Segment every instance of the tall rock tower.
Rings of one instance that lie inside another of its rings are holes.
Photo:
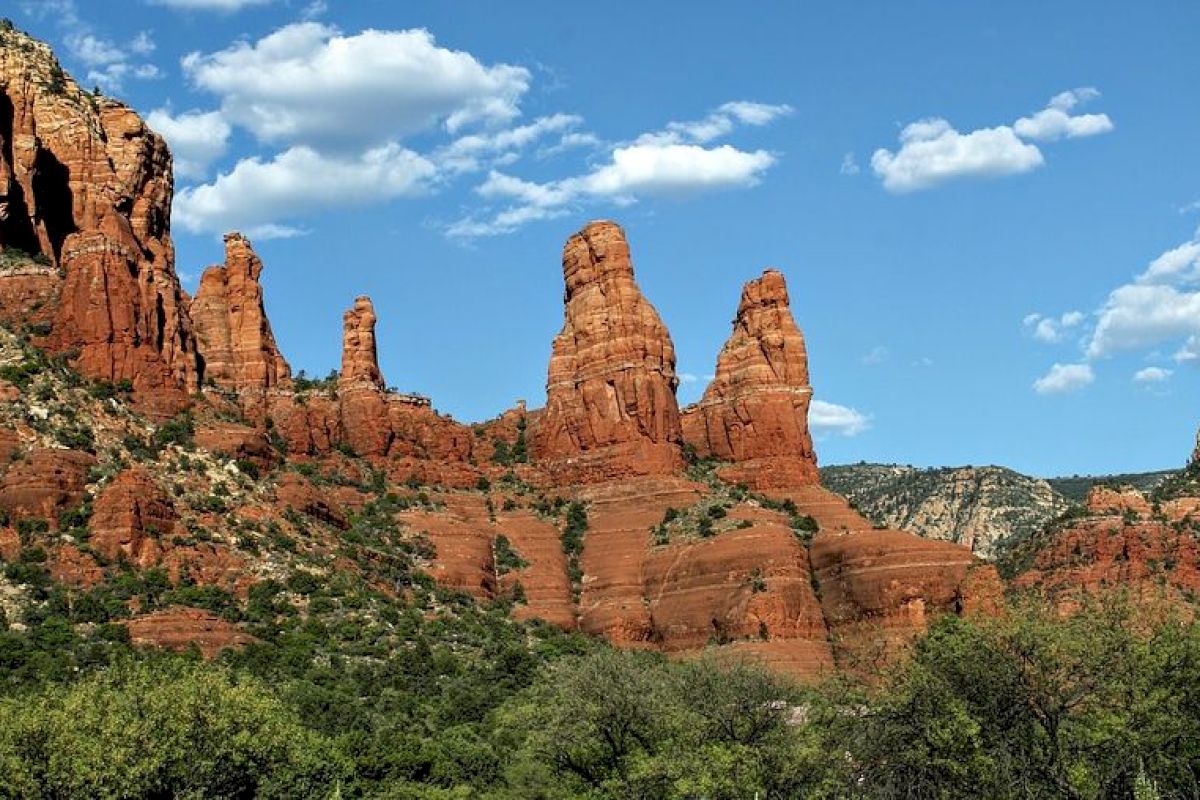
[[[537,420],[532,440],[532,454],[558,481],[580,483],[670,473],[682,466],[680,417],[676,397],[675,352],[668,332],[652,305],[644,297],[636,283],[625,234],[616,223],[599,220],[570,237],[564,248],[562,263],[565,282],[565,316],[563,328],[554,341],[548,370],[546,407]]]

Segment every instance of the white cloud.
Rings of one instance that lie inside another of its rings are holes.
[[[154,52],[157,46],[153,39],[148,31],[141,31],[128,43],[128,49],[135,54],[143,56],[147,56]]]
[[[1055,343],[1061,341],[1068,330],[1077,327],[1085,321],[1086,315],[1078,311],[1070,311],[1063,314],[1058,318],[1046,317],[1036,313],[1027,315],[1023,320],[1023,325],[1030,334],[1035,338],[1048,343]]]
[[[233,12],[248,7],[258,5],[265,5],[275,1],[273,0],[147,0],[152,5],[163,6],[178,10],[193,11],[193,10],[206,11]]]
[[[488,131],[462,136],[436,152],[432,157],[445,169],[455,172],[479,170],[482,160],[502,158],[528,147],[546,135],[561,132],[579,125],[583,119],[576,115],[559,113],[535,119],[532,123],[496,131]]]
[[[173,116],[167,109],[157,109],[147,114],[147,122],[151,128],[161,134],[167,141],[174,157],[175,171],[178,176],[189,178],[203,177],[209,164],[225,153],[231,132],[231,128],[218,112],[202,112],[194,110]]]
[[[90,33],[79,33],[67,37],[67,46],[72,55],[89,67],[108,64],[124,60],[126,54],[115,43]]]
[[[881,345],[875,347],[860,359],[862,364],[870,366],[880,364],[887,360],[889,353],[889,349]]]
[[[1155,366],[1152,366],[1141,369],[1134,374],[1133,381],[1141,383],[1151,383],[1162,382],[1166,380],[1173,374],[1171,370]]]
[[[476,190],[480,196],[490,199],[512,200],[517,203],[484,220],[469,218],[452,223],[446,231],[453,238],[471,238],[508,233],[529,222],[563,216],[570,204],[587,199],[606,199],[619,204],[631,203],[644,196],[679,196],[707,191],[753,186],[776,161],[767,151],[744,152],[729,145],[707,148],[698,145],[644,143],[614,148],[611,161],[583,175],[539,184],[494,171]]]
[[[441,48],[427,30],[367,30],[355,35],[344,35],[335,27],[311,21],[290,24],[253,43],[242,41],[214,54],[190,53],[183,61],[184,70],[196,86],[219,95],[225,118],[265,141],[305,144],[324,149],[380,144],[441,125],[452,133],[471,123],[501,124],[517,117],[519,100],[529,88],[529,70],[504,64],[485,66],[469,53]]]
[[[1026,140],[1046,141],[1095,135],[1113,130],[1112,121],[1104,114],[1071,115],[1070,110],[1100,95],[1095,89],[1085,88],[1061,93],[1052,98],[1047,107],[1031,116],[1019,119],[1012,125],[1003,125],[960,133],[945,119],[934,117],[912,123],[901,129],[899,149],[895,152],[882,148],[876,150],[871,159],[872,168],[887,190],[900,193],[926,189],[956,179],[974,177],[991,177],[1024,173],[1042,166],[1046,161],[1038,147]]]
[[[121,44],[100,36],[79,16],[72,2],[56,2],[49,5],[60,26],[66,31],[65,42],[70,56],[82,63],[87,70],[86,79],[90,82],[99,84],[106,90],[119,91],[128,77],[143,80],[161,78],[161,72],[157,66],[148,62],[136,63],[130,56],[147,56],[157,48],[149,32],[142,31],[126,44]]]
[[[1071,108],[1101,96],[1096,89],[1088,87],[1061,93],[1052,98],[1047,107],[1031,116],[1018,119],[1013,127],[1017,134],[1024,138],[1042,141],[1052,141],[1064,138],[1078,138],[1110,132],[1114,126],[1107,114],[1092,114],[1070,115]]]
[[[635,144],[648,145],[662,145],[688,143],[703,144],[728,135],[740,124],[762,127],[793,111],[787,104],[768,104],[746,101],[731,101],[723,104],[701,120],[669,122],[664,130],[645,134],[636,139]]]
[[[1148,284],[1154,283],[1195,282],[1200,279],[1200,241],[1194,240],[1167,251],[1152,261],[1146,270],[1137,279],[1137,283]]]
[[[1033,384],[1033,388],[1039,395],[1074,392],[1094,382],[1095,377],[1091,366],[1083,363],[1071,364],[1054,363],[1047,374],[1036,380]]]
[[[839,173],[843,175],[856,175],[860,173],[860,168],[852,152],[847,152],[844,156],[839,169]]]
[[[944,119],[934,118],[912,123],[904,128],[900,136],[901,147],[896,153],[883,149],[876,150],[871,159],[872,168],[888,191],[900,193],[929,188],[956,178],[997,176],[1027,172],[1042,165],[1045,161],[1037,147],[1021,141],[1010,127],[1004,126],[977,130],[966,134],[959,133]]]
[[[1200,333],[1200,293],[1183,291],[1171,286],[1160,285],[1126,284],[1111,292],[1105,304],[1098,313],[1098,322],[1086,348],[1086,354],[1091,358],[1106,356],[1118,351],[1150,346],[1166,341]]]
[[[267,162],[256,158],[243,159],[229,172],[218,176],[212,183],[183,189],[175,197],[174,218],[184,229],[196,233],[219,233],[235,229],[264,231],[269,233],[296,235],[297,229],[279,222],[331,208],[342,208],[419,194],[427,190],[437,171],[434,164],[419,154],[393,143],[350,156],[328,156],[306,147],[290,148]]]
[[[870,417],[852,408],[819,400],[813,400],[809,412],[809,424],[814,433],[818,435],[832,434],[850,437],[860,434],[870,427]]]
[[[677,376],[681,384],[689,384],[699,382],[699,377],[693,373],[681,372]]]

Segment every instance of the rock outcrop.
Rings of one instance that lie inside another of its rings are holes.
[[[0,484],[0,508],[12,519],[43,519],[52,528],[57,526],[57,518],[61,512],[78,506],[84,498],[88,469],[96,463],[95,456],[76,451],[53,448],[37,448],[30,451],[24,459],[10,467]]]
[[[155,566],[161,562],[163,551],[163,541],[175,535],[177,516],[170,502],[145,471],[139,468],[132,468],[118,475],[97,497],[89,524],[89,543],[96,553],[111,562],[124,561],[133,566],[144,568]]]
[[[186,393],[197,388],[200,376],[183,297],[174,269],[169,224],[172,183],[170,155],[165,143],[126,105],[84,92],[63,70],[48,47],[15,30],[0,31],[0,246],[43,256],[64,275],[47,345],[56,352],[71,354],[73,363],[89,377],[112,381],[130,380],[145,411],[172,414],[186,403]]]
[[[670,474],[682,466],[680,417],[675,393],[678,383],[673,345],[664,323],[636,285],[625,234],[615,222],[593,222],[567,240],[562,261],[565,284],[565,321],[553,343],[547,381],[547,401],[532,436],[533,455],[557,482],[582,483],[635,476]]]
[[[360,296],[355,299],[353,307],[343,314],[343,339],[342,366],[339,378],[339,388],[365,384],[383,390],[384,382],[378,363],[375,329],[377,319],[372,301],[368,296]]]
[[[278,349],[264,307],[263,290],[259,280],[263,266],[248,240],[239,233],[231,233],[224,236],[225,260],[224,266],[212,266],[203,273],[196,295],[189,308],[206,383],[245,394],[261,394],[286,382],[290,376],[290,368]]]
[[[683,435],[699,454],[734,463],[720,474],[727,480],[757,488],[815,485],[819,479],[807,418],[812,394],[805,341],[792,316],[784,275],[777,270],[768,270],[744,286],[730,337],[719,354],[714,378],[697,405],[684,411]]]

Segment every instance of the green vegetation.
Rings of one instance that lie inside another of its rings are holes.
[[[500,534],[494,539],[494,560],[497,575],[503,575],[511,571],[523,569],[529,565],[512,546],[507,536]]]
[[[481,608],[469,602],[436,619],[397,607],[391,635],[376,643],[384,629],[332,615],[302,617],[282,612],[286,587],[265,585],[254,592],[248,614],[261,642],[209,664],[188,655],[153,655],[131,651],[116,626],[99,625],[84,635],[54,616],[32,621],[28,632],[0,632],[0,797],[272,797],[556,799],[833,798],[1073,798],[1085,800],[1194,796],[1200,761],[1200,626],[1171,621],[1152,629],[1121,606],[1087,609],[1067,620],[1036,605],[1020,605],[1004,618],[979,620],[943,617],[918,644],[911,660],[865,683],[843,678],[808,689],[750,664],[722,661],[673,662],[649,653],[621,652],[542,626],[511,623],[500,606]],[[293,580],[289,588],[337,603],[320,581]]]

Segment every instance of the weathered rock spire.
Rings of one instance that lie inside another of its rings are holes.
[[[355,298],[353,307],[343,314],[343,344],[342,365],[339,380],[340,385],[359,383],[368,383],[382,389],[384,382],[378,363],[375,329],[377,319],[371,299],[366,295]]]
[[[533,454],[553,473],[569,482],[585,482],[640,475],[667,474],[682,466],[680,419],[676,396],[675,352],[667,328],[636,284],[624,231],[612,221],[593,222],[567,240],[562,261],[565,284],[565,319],[561,333],[554,339],[548,372],[546,409],[539,417],[533,439]]]
[[[248,239],[235,232],[225,235],[225,264],[205,269],[190,310],[199,352],[203,360],[205,380],[223,388],[244,392],[265,392],[290,378],[290,368],[278,349],[265,311],[262,287],[260,281],[263,265]]]
[[[744,286],[731,334],[718,357],[715,376],[698,405],[684,412],[684,435],[700,454],[735,463],[723,473],[726,478],[759,488],[798,486],[818,483],[816,460],[807,421],[812,391],[809,381],[807,354],[804,339],[792,316],[785,279],[781,272],[770,269]]]

